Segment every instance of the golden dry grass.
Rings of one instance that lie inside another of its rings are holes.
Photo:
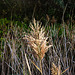
[[[51,45],[47,46],[48,41],[47,43],[47,41],[48,37],[45,37],[45,28],[40,26],[42,25],[41,24],[38,20],[37,22],[34,18],[33,23],[30,23],[30,26],[31,30],[29,34],[25,35],[24,39],[27,39],[28,43],[32,49],[36,54],[38,58],[42,60],[45,55],[45,53],[49,50],[47,49],[53,45]]]

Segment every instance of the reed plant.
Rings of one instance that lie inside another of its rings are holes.
[[[34,20],[36,19],[33,19],[33,23],[30,23],[30,27],[31,29],[30,33],[29,33],[26,35],[24,36],[26,37],[22,38],[27,40],[27,42],[34,52],[38,59],[39,59],[40,63],[39,66],[40,64],[40,69],[39,69],[41,73],[41,75],[42,75],[42,59],[44,58],[45,54],[48,50],[48,48],[49,48],[53,45],[47,45],[48,43],[47,39],[49,38],[47,37],[45,37],[45,28],[41,26],[43,25],[40,25],[43,23],[39,23],[41,22]],[[37,66],[36,68],[38,69]]]

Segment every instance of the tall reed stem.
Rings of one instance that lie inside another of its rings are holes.
[[[40,65],[41,75],[43,75],[42,72],[42,60],[40,58]]]

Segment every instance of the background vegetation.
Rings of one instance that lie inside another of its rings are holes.
[[[53,46],[51,49],[50,47],[48,51],[45,55],[45,56],[42,61],[42,69],[43,75],[55,75],[55,72],[57,74],[58,70],[55,70],[61,66],[61,72],[66,71],[61,75],[74,75],[75,73],[75,0],[0,0],[0,74],[3,75],[30,75],[28,74],[36,75],[40,75],[40,74],[39,70],[35,67],[31,61],[33,61],[39,68],[39,61],[34,57],[36,57],[35,53],[33,53],[31,48],[27,45],[26,40],[23,39],[24,35],[29,33],[31,30],[29,27],[30,23],[32,20],[34,18],[39,21],[42,22],[42,25],[45,29],[46,35],[48,38],[49,44],[52,44]],[[59,58],[60,60],[60,66],[59,63]],[[53,64],[55,65],[52,65]],[[69,70],[66,70],[67,69]]]

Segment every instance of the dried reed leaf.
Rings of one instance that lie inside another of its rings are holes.
[[[68,70],[70,68],[68,68],[61,73],[62,74]]]
[[[38,70],[42,73],[39,67],[31,60],[31,61]]]

